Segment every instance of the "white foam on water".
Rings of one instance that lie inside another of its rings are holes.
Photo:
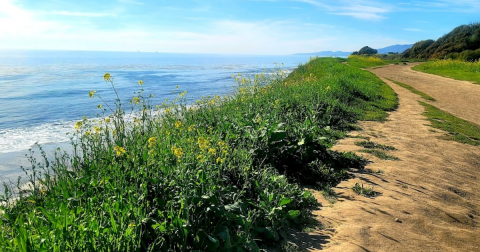
[[[42,144],[69,142],[75,131],[74,127],[75,121],[65,121],[63,122],[48,123],[31,127],[0,130],[0,153],[8,153],[28,150],[33,147],[36,143]]]

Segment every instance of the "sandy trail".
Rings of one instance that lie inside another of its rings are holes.
[[[371,141],[396,147],[398,151],[387,151],[402,160],[390,161],[381,160],[368,154],[363,154],[372,162],[365,168],[382,172],[372,174],[351,170],[356,178],[341,183],[334,189],[339,196],[338,203],[330,204],[317,192],[317,198],[324,206],[314,212],[318,220],[327,228],[312,232],[307,235],[293,235],[293,239],[302,249],[312,251],[480,251],[480,148],[451,141],[436,138],[446,133],[429,127],[429,123],[423,115],[424,108],[418,103],[422,98],[401,87],[382,78],[393,88],[398,95],[400,104],[398,110],[391,112],[387,122],[360,122],[363,131],[352,132],[351,136],[360,135],[370,137]],[[438,101],[431,104],[467,120],[480,124],[480,85],[414,72],[407,66],[390,66],[370,70],[381,77],[386,77],[406,83],[435,98]],[[373,198],[356,195],[351,189],[356,182],[373,188],[382,195]],[[344,151],[354,151],[359,154],[361,147],[355,146],[354,142],[363,140],[356,138],[347,138],[339,142],[333,149]]]
[[[467,81],[460,81],[435,75],[412,70],[411,67],[420,64],[420,63],[405,65],[390,65],[369,70],[383,79],[387,78],[410,85],[418,90],[428,94],[437,100],[435,106],[454,115],[463,119],[480,125],[480,86]]]

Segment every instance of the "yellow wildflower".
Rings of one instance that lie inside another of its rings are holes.
[[[207,149],[209,147],[210,143],[208,140],[202,137],[200,137],[199,139],[198,137],[198,142],[199,148],[203,150],[203,149]]]
[[[140,100],[139,97],[132,97],[132,103],[139,104]]]
[[[110,122],[110,118],[105,118],[105,123],[109,123]]]
[[[150,139],[149,137],[148,143],[148,147],[151,148],[156,144],[157,138],[155,137],[151,137]]]
[[[79,122],[76,122],[74,127],[76,130],[80,129],[83,123],[82,121],[77,121]]]
[[[208,151],[208,153],[212,155],[216,155],[216,149],[212,148],[211,147]]]
[[[100,104],[96,107],[99,109],[102,109],[103,108],[102,104]]]
[[[104,80],[107,82],[111,80],[111,76],[108,72],[104,74]]]
[[[175,122],[175,127],[178,128],[182,127],[183,125],[184,124],[180,121],[176,121],[178,122]]]
[[[96,133],[100,133],[101,132],[101,128],[97,127],[99,126],[94,126],[94,130]]]
[[[90,98],[94,98],[94,94],[97,92],[94,90],[89,92],[89,96]]]
[[[189,133],[191,131],[195,131],[196,129],[195,125],[190,125],[188,128]]]
[[[221,164],[222,162],[223,164],[224,159],[223,159],[219,157],[216,159],[216,162]]]
[[[138,83],[140,86],[144,84],[144,81],[140,80],[139,82],[138,80]]]
[[[116,154],[117,158],[118,156],[122,156],[125,152],[125,149],[124,148],[119,146],[115,146],[114,149],[115,152],[116,150]]]
[[[180,147],[173,146],[171,149],[175,156],[180,160],[184,153],[182,148]]]

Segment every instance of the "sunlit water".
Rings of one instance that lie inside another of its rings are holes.
[[[6,171],[5,167],[14,165],[16,157],[10,153],[26,153],[35,143],[51,145],[68,142],[73,132],[73,123],[84,116],[95,117],[99,112],[97,106],[102,101],[88,97],[89,91],[96,90],[107,102],[113,102],[115,98],[112,86],[103,80],[104,73],[109,72],[114,78],[114,82],[121,99],[127,103],[139,89],[138,80],[144,80],[145,95],[154,94],[152,102],[156,104],[173,97],[172,90],[179,92],[187,91],[188,101],[195,101],[202,96],[230,94],[235,83],[231,75],[241,73],[248,76],[275,68],[274,62],[282,63],[285,69],[290,70],[307,61],[309,56],[302,55],[280,56],[258,56],[179,54],[123,52],[40,51],[0,51],[0,166],[4,166],[0,171],[0,177]]]

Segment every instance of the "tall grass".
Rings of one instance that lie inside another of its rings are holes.
[[[480,61],[470,62],[455,60],[442,60],[430,61],[416,66],[412,68],[412,69],[428,73],[434,74],[459,80],[471,81],[477,84],[480,84]]]
[[[390,63],[381,59],[377,57],[371,56],[351,55],[347,58],[348,65],[349,64],[357,67],[364,68],[368,68],[386,65]]]
[[[177,99],[157,105],[151,104],[142,89],[143,81],[128,104],[117,98],[115,108],[98,106],[104,119],[78,121],[76,139],[71,140],[76,153],[70,154],[57,150],[54,159],[36,160],[31,157],[32,165],[27,172],[31,182],[28,188],[6,184],[0,220],[0,251],[182,251],[187,250],[258,251],[261,244],[275,243],[286,237],[286,228],[300,225],[309,215],[311,206],[315,204],[313,196],[299,185],[306,184],[335,185],[348,176],[344,168],[350,167],[363,168],[366,160],[351,153],[341,153],[330,150],[335,141],[343,136],[351,123],[363,118],[385,119],[385,110],[395,109],[397,102],[395,92],[372,74],[340,63],[337,59],[314,59],[307,64],[301,65],[285,79],[283,72],[259,74],[252,79],[234,76],[239,86],[231,97],[204,97],[192,106],[187,106],[185,93],[179,93]],[[103,79],[115,89],[113,78],[107,73]],[[93,90],[89,96],[102,99]]]

